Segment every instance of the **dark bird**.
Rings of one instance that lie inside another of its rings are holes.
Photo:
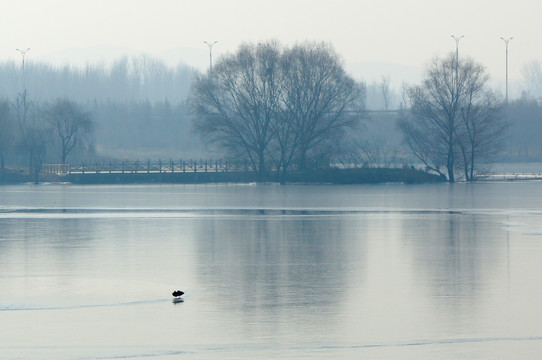
[[[173,291],[172,295],[175,297],[179,297],[183,295],[184,293],[184,292],[180,290],[176,290],[174,291]]]

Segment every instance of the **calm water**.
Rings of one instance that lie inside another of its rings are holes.
[[[0,359],[116,359],[120,358],[201,359],[539,359],[542,349],[542,182],[524,183],[348,186],[209,185],[104,186],[34,185],[0,187]],[[184,303],[172,304],[170,293],[177,288],[186,291]]]

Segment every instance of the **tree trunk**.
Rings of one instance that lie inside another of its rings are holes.
[[[299,162],[298,165],[298,169],[302,171],[306,169],[306,147],[304,146],[302,146],[300,152]]]
[[[475,158],[474,154],[471,154],[470,165],[470,176],[469,181],[473,181],[474,179],[474,170]]]
[[[5,165],[4,154],[2,150],[0,148],[0,165],[1,177],[2,181],[5,180]]]
[[[33,168],[31,170],[35,184],[38,184],[39,182],[39,174],[41,166],[42,165],[39,165],[37,160],[34,160]]]
[[[261,182],[266,180],[266,176],[265,159],[264,153],[263,151],[260,151],[259,155],[258,153],[259,167],[258,172],[259,172],[258,176],[259,178],[260,183]]]
[[[448,177],[448,181],[452,183],[455,182],[454,169],[454,155],[453,146],[450,146],[449,149],[447,159],[447,167]]]

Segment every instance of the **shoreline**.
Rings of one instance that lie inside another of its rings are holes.
[[[442,177],[419,170],[408,168],[365,168],[345,169],[332,168],[323,170],[307,171],[291,171],[283,178],[279,180],[276,176],[270,176],[264,181],[258,181],[255,173],[251,172],[196,172],[174,173],[93,173],[60,175],[50,174],[41,175],[38,183],[67,183],[83,185],[88,184],[158,184],[162,183],[197,184],[222,183],[243,183],[268,182],[287,184],[367,184],[390,183],[423,183],[446,182]],[[21,175],[13,173],[6,173],[0,185],[9,185],[27,183],[35,183],[29,175]]]

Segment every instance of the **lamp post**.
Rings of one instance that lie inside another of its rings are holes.
[[[506,52],[506,103],[508,103],[508,45],[511,39],[512,41],[513,37],[506,38],[502,37],[500,38],[505,42]]]
[[[451,37],[455,40],[456,44],[456,74],[457,72],[459,56],[458,49],[459,41],[465,36],[463,35],[459,36],[451,35]]]
[[[454,89],[455,89],[458,83],[458,72],[459,58],[459,54],[458,49],[459,41],[465,36],[463,35],[459,36],[451,35],[451,37],[455,40],[456,44],[456,55],[455,74],[455,82]]]
[[[218,41],[209,42],[205,41],[203,42],[208,45],[209,49],[209,57],[210,67],[209,65],[210,72],[210,76],[212,76],[212,51],[213,45],[215,45]]]
[[[22,64],[23,82],[23,86],[25,89],[25,57],[26,53],[31,49],[29,48],[27,48],[23,50],[17,48],[16,51],[20,52],[22,57]]]

